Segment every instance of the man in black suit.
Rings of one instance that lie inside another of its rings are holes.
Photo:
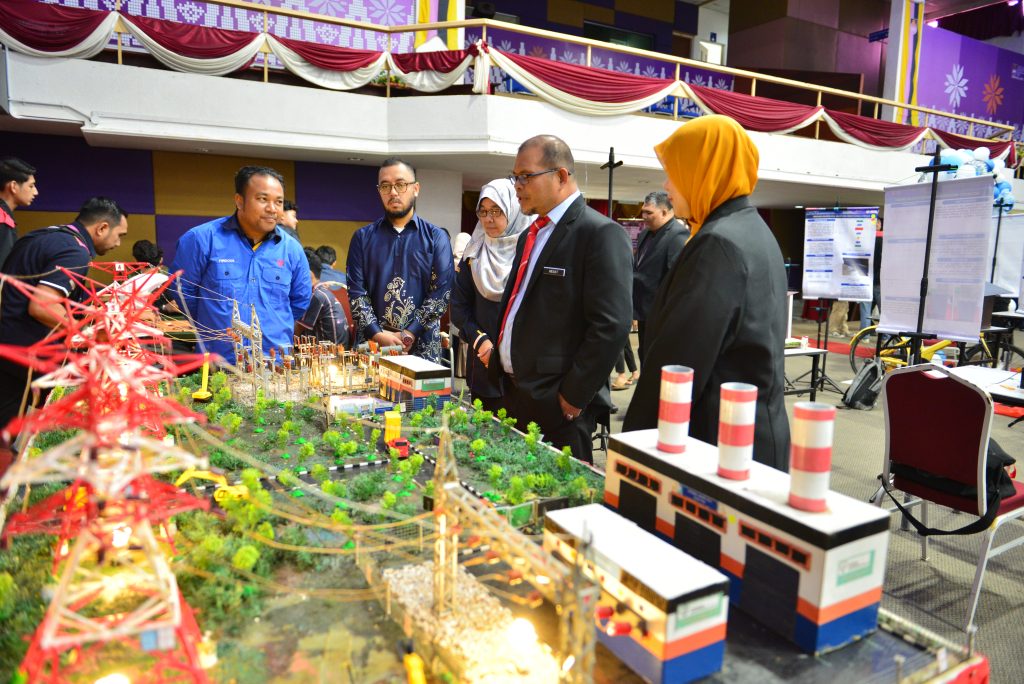
[[[529,139],[520,146],[511,178],[524,214],[537,214],[537,221],[521,234],[501,305],[502,319],[495,356],[486,360],[493,380],[504,378],[506,407],[522,429],[531,421],[538,423],[546,439],[559,448],[569,446],[577,459],[592,463],[592,436],[597,416],[611,407],[607,380],[616,358],[627,339],[632,313],[629,241],[620,225],[587,207],[575,181],[573,156],[565,142],[555,136],[543,135]]]
[[[674,211],[667,192],[655,191],[646,196],[640,213],[646,225],[646,230],[640,234],[634,262],[633,287],[633,316],[637,323],[639,361],[643,362],[645,347],[645,324],[657,290],[679,256],[690,234],[688,227],[674,217]]]

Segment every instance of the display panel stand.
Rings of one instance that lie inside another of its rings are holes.
[[[913,333],[901,332],[901,336],[913,338],[907,365],[916,365],[921,360],[921,346],[923,338],[931,336],[923,334],[923,328],[926,300],[928,292],[929,280],[930,255],[932,246],[939,173],[956,169],[955,165],[945,164],[939,164],[940,157],[939,148],[935,147],[934,164],[915,168],[916,173],[931,173],[931,188],[923,267],[920,288],[916,329]]]
[[[827,350],[828,341],[830,332],[830,317],[836,300],[826,300],[819,299],[819,302],[828,301],[828,306],[820,305],[811,308],[818,312],[819,316],[816,322],[817,326],[815,344],[816,348]],[[840,394],[844,394],[844,390],[827,375],[827,353],[822,356],[820,371],[811,391],[831,391]],[[813,368],[797,377],[792,381],[787,381],[792,387],[809,375],[813,377],[814,372]]]

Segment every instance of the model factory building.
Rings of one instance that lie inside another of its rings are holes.
[[[670,454],[657,450],[657,429],[618,434],[609,441],[604,503],[647,530],[656,533],[687,553],[725,572],[731,579],[730,600],[740,608],[808,652],[818,654],[843,645],[875,630],[887,552],[889,516],[886,511],[831,491],[827,493],[825,512],[800,511],[788,505],[790,475],[754,462],[748,480],[731,480],[718,476],[718,448],[690,438],[683,454]]]
[[[413,355],[401,355],[399,356],[381,356],[378,363],[379,392],[381,397],[389,401],[402,404],[410,410],[421,410],[426,404],[428,397],[436,395],[439,406],[450,400],[452,379],[450,369]]]
[[[721,669],[725,645],[729,583],[725,575],[680,551],[603,506],[593,504],[574,508],[548,512],[545,519],[544,548],[573,565],[581,540],[590,540],[589,555],[584,566],[587,575],[601,585],[602,594],[595,611],[599,640],[631,669],[651,684],[680,684],[711,675]]]

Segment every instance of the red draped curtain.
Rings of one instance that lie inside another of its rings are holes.
[[[49,52],[58,52],[71,49],[79,45],[95,31],[108,16],[109,12],[41,3],[34,0],[3,0],[0,10],[0,28],[17,41],[37,50]]]

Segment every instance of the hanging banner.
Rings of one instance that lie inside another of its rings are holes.
[[[878,207],[847,207],[843,208],[811,208],[806,210],[803,273],[803,298],[822,298],[846,301],[872,301],[875,235],[878,225]]]
[[[994,224],[992,218],[992,178],[987,176],[938,182],[928,273],[929,282],[921,332],[956,341],[973,342],[978,340],[981,322],[984,290],[991,270],[991,258],[987,256]],[[888,333],[913,332],[917,327],[932,185],[928,183],[885,187],[885,237],[883,244],[881,279],[881,320],[877,330]]]

